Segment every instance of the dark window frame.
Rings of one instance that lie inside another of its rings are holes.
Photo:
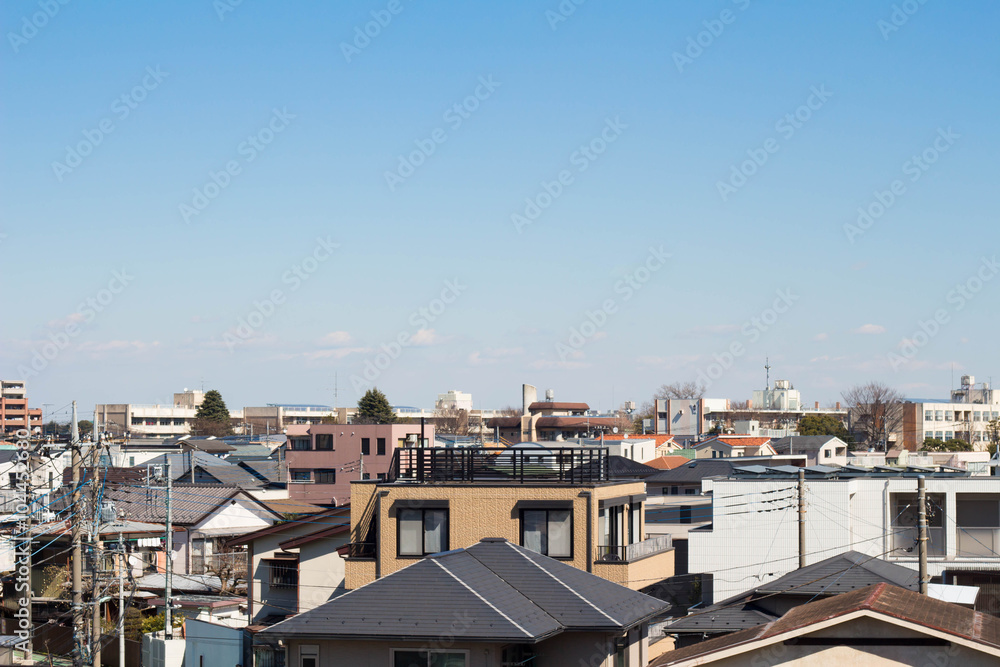
[[[386,453],[386,438],[382,437],[378,437],[376,440],[376,455],[380,456],[384,456]]]
[[[317,484],[336,484],[336,468],[332,468],[328,469],[314,469],[313,481]],[[328,475],[330,479],[326,479]]]
[[[519,545],[525,547],[525,523],[524,516],[526,511],[542,511],[546,512],[546,519],[545,524],[547,537],[549,526],[549,520],[548,513],[552,511],[568,511],[570,520],[570,548],[568,556],[551,556],[547,553],[541,554],[557,560],[573,560],[575,555],[575,512],[573,507],[567,507],[525,507],[520,509],[519,516],[520,530],[519,528],[520,540]]]
[[[294,561],[285,559],[271,559],[267,561],[269,575],[268,578],[268,584],[270,588],[291,589],[297,589],[299,584],[299,578],[298,561]]]
[[[370,451],[371,447],[370,442],[371,438],[361,437],[361,455],[370,455]]]
[[[446,507],[429,507],[427,508],[411,508],[398,510],[396,514],[396,542],[398,558],[422,558],[432,554],[450,550],[450,510]],[[421,533],[422,537],[421,554],[405,553],[401,552],[401,544],[402,512],[420,512]],[[427,539],[425,527],[427,512],[444,512],[444,548],[439,551],[427,551]]]
[[[333,434],[315,434],[315,451],[334,451],[333,440]]]
[[[289,479],[291,482],[302,483],[313,482],[312,469],[290,469],[289,472]],[[297,479],[296,475],[303,473],[308,476],[304,479]]]

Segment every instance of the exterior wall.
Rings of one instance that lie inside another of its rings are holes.
[[[345,576],[347,589],[354,589],[377,578],[386,576],[421,558],[398,555],[398,508],[449,507],[449,549],[467,548],[488,537],[502,537],[514,544],[521,544],[520,510],[549,506],[571,507],[573,515],[573,557],[558,560],[637,590],[675,574],[673,549],[631,562],[597,562],[597,547],[601,542],[598,517],[601,501],[644,495],[645,485],[635,481],[590,486],[469,484],[463,485],[382,485],[359,483],[352,485],[352,523],[351,542],[365,542],[369,540],[367,529],[373,519],[378,526],[374,558],[347,558]],[[644,537],[646,528],[643,502],[640,510],[639,541]]]
[[[364,456],[364,472],[372,479],[388,473],[394,450],[410,435],[420,436],[420,424],[362,425],[342,424],[333,425],[290,426],[284,452],[289,470],[304,470],[329,469],[336,470],[336,484],[319,484],[312,482],[294,482],[290,480],[288,485],[290,498],[318,504],[345,504],[350,496],[350,482],[361,479],[361,438],[370,438],[370,454]],[[318,434],[333,435],[333,450],[316,450],[316,438]],[[291,438],[309,436],[312,449],[304,451],[291,449]],[[424,428],[425,439],[431,443],[434,439],[434,426],[428,423]],[[386,450],[384,455],[377,455],[377,439],[381,437],[386,439]]]
[[[184,652],[184,667],[203,667],[207,665],[225,666],[243,664],[242,645],[243,631],[193,619],[187,619],[184,628],[186,645]]]
[[[28,399],[25,392],[26,388],[24,383],[19,381],[1,381],[0,386],[0,434],[14,434],[18,429],[40,430],[42,426],[42,408],[32,409],[28,407]]]
[[[991,418],[1000,417],[1000,404],[992,403],[938,403],[923,402],[903,404],[903,432],[896,436],[901,437],[905,448],[911,451],[919,450],[925,438],[932,437],[945,440],[955,437],[970,443],[976,451],[985,451],[989,443],[986,427]]]
[[[297,590],[290,588],[271,588],[269,564],[265,561],[274,557],[275,553],[280,551],[278,544],[298,534],[309,532],[307,525],[300,528],[291,527],[285,531],[262,536],[254,540],[250,551],[251,557],[248,569],[249,584],[248,593],[248,601],[252,623],[257,623],[264,617],[270,615],[285,615],[298,610]]]
[[[314,608],[345,592],[345,561],[335,550],[347,541],[347,533],[333,537],[320,539],[300,546],[298,608],[300,613]],[[331,522],[339,519],[330,519]]]
[[[469,655],[468,667],[495,667],[500,664],[504,644],[465,642],[452,642],[444,640],[426,642],[366,641],[332,641],[292,639],[288,642],[288,667],[298,667],[300,647],[304,645],[319,646],[319,667],[339,667],[347,664],[353,667],[394,667],[391,659],[392,649],[407,648],[411,649],[434,648],[445,650],[468,651]],[[563,667],[581,665],[589,667],[611,667],[613,659],[610,655],[616,637],[603,633],[567,632],[556,636],[535,646],[536,657],[530,664],[536,667]],[[639,662],[639,656],[644,652],[642,634],[638,629],[630,633],[630,638],[634,640],[629,650],[635,652],[631,665],[646,665],[645,661]]]
[[[713,522],[711,530],[696,530],[689,533],[689,566],[692,573],[724,572],[714,579],[714,600],[722,600],[755,585],[775,579],[798,567],[798,543],[796,479],[790,477],[781,479],[713,480]],[[906,539],[893,524],[894,515],[890,503],[892,493],[916,494],[916,478],[888,478],[864,477],[842,480],[806,480],[806,563],[811,564],[851,549],[917,569],[916,552],[894,551]],[[926,484],[927,495],[942,494],[944,498],[943,527],[930,535],[944,541],[943,556],[929,556],[928,571],[931,577],[939,577],[946,569],[979,567],[1000,568],[1000,555],[985,557],[957,557],[956,494],[988,494],[1000,500],[1000,478],[986,477],[928,478]]]

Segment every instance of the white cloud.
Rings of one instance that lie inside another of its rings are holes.
[[[823,341],[827,339],[829,334],[825,333],[818,333],[820,334],[816,334],[813,338],[814,341]]]
[[[420,329],[410,337],[410,345],[417,347],[422,347],[442,344],[448,340],[448,338],[440,335],[433,329]]]
[[[851,332],[857,334],[870,335],[885,333],[886,330],[884,326],[873,324],[865,324]]]
[[[475,351],[469,354],[466,361],[472,366],[491,365],[499,363],[503,360],[522,355],[524,353],[524,349],[520,347],[514,348],[490,348],[480,351]]]
[[[318,344],[323,346],[338,347],[349,344],[352,340],[351,335],[345,331],[333,331],[322,337],[318,342]]]

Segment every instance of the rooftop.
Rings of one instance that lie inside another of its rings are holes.
[[[550,447],[536,443],[522,443],[511,448],[407,448],[394,450],[387,482],[456,482],[549,483],[578,484],[610,481],[611,475],[608,450],[594,447],[574,448]]]

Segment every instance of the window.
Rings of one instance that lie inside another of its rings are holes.
[[[135,458],[134,456],[130,456],[129,459],[129,465],[130,467],[134,467],[135,465]]]
[[[299,667],[319,667],[319,649],[318,645],[301,645],[299,648]]]
[[[380,480],[385,480],[386,478],[386,473],[377,473],[377,479]]]
[[[935,420],[938,421],[942,421],[943,419],[943,411],[941,410],[936,410],[935,413]]]
[[[333,451],[333,434],[316,434],[316,450],[327,451]]]
[[[945,421],[946,421],[950,422],[955,420],[954,413],[954,412],[950,410],[946,410],[948,411],[945,411]]]
[[[312,478],[311,477],[311,470],[294,470],[294,469],[290,471],[291,481],[294,482],[310,482]]]
[[[449,539],[448,530],[448,509],[401,509],[398,514],[398,551],[400,556],[422,556],[448,550]]]
[[[317,469],[315,472],[315,484],[336,484],[336,469]]]
[[[298,567],[297,562],[285,560],[270,560],[266,562],[269,567],[269,583],[271,587],[278,588],[296,588],[298,585]]]
[[[362,480],[368,480],[371,478],[371,474],[369,473],[362,473]]]
[[[686,489],[685,490],[685,495],[695,495],[697,491],[693,488],[688,488]]]
[[[370,455],[370,438],[361,438],[361,455]]]
[[[933,411],[928,410],[925,414],[925,421],[933,421],[934,419]]]
[[[824,458],[831,458],[832,456],[832,451],[829,449],[825,449],[824,452]]]
[[[974,412],[973,420],[977,422],[982,421],[982,413],[977,411],[978,412]]]
[[[293,438],[291,442],[292,442],[292,451],[308,451],[312,449],[310,440],[307,436],[303,438]]]
[[[567,509],[541,510],[521,510],[521,545],[530,550],[555,558],[572,558],[572,512]]]
[[[392,649],[394,667],[468,667],[469,651],[438,650]]]
[[[634,502],[630,504],[629,511],[630,522],[629,531],[629,543],[632,544],[642,541],[641,527],[642,507],[642,503],[638,502]]]
[[[386,454],[386,438],[381,437],[377,439],[377,444],[376,455],[382,456]]]

